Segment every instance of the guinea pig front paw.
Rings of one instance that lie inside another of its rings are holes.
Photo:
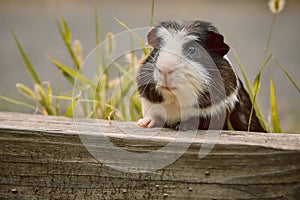
[[[165,120],[162,118],[157,116],[155,117],[150,116],[152,117],[147,116],[149,117],[145,117],[138,120],[137,125],[141,127],[147,128],[158,127],[164,127],[165,125]]]
[[[138,126],[146,128],[151,128],[155,126],[155,120],[153,118],[149,117],[146,117],[139,119],[137,123]]]

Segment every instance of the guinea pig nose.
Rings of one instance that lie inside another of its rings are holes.
[[[174,72],[174,69],[170,68],[169,68],[163,67],[165,68],[160,68],[158,69],[159,73],[165,75],[170,74]]]

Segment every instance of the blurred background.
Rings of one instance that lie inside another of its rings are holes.
[[[79,39],[83,48],[83,55],[86,56],[95,46],[94,5],[94,0],[64,0],[60,1],[46,0],[0,0],[0,94],[20,100],[25,100],[24,96],[20,94],[15,87],[16,83],[21,83],[33,87],[32,82],[26,71],[21,57],[7,26],[7,22],[12,26],[20,42],[40,77],[42,81],[50,81],[53,87],[57,86],[58,70],[47,60],[47,54],[66,65],[71,65],[72,63],[61,39],[55,23],[55,19],[60,11],[68,23],[74,40]],[[155,2],[154,23],[170,19],[190,20],[197,19],[211,21],[225,37],[225,41],[237,52],[251,81],[253,81],[262,63],[264,50],[273,16],[268,8],[268,0],[212,0],[165,0]],[[270,50],[282,64],[299,86],[300,68],[300,58],[300,0],[287,0],[285,8],[277,17],[271,41]],[[146,27],[150,25],[151,7],[152,0],[113,0],[111,1],[97,1],[99,20],[104,33],[108,32],[117,33],[125,30],[113,19],[116,17],[124,22],[131,28]],[[300,95],[273,61],[269,65],[273,77],[282,130],[286,132],[300,132]],[[267,69],[263,73],[261,90],[258,97],[260,105],[266,117],[269,111],[269,77]],[[32,113],[33,111],[20,106],[8,103],[0,99],[0,111],[7,111]],[[61,79],[61,90],[68,91],[73,88]],[[229,57],[235,68],[239,71],[234,57],[231,50]]]

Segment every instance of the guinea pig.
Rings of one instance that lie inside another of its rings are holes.
[[[211,23],[203,21],[165,21],[154,27],[149,31],[147,37],[148,43],[152,48],[151,53],[144,58],[141,63],[137,75],[137,82],[138,92],[141,98],[143,118],[138,121],[137,125],[143,127],[150,127],[159,126],[183,130],[192,129],[219,129],[228,130],[229,121],[234,130],[247,131],[252,104],[248,94],[238,76],[227,57],[230,47],[224,42],[224,38]],[[250,127],[250,131],[254,131],[265,132],[256,115],[255,111],[253,111]],[[212,119],[216,122],[217,126],[211,126]]]

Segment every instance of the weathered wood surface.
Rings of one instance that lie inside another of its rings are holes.
[[[162,169],[147,173],[131,173],[119,171],[108,167],[93,157],[82,143],[80,136],[81,132],[77,132],[74,120],[61,117],[50,117],[0,112],[0,199],[300,199],[300,135],[294,134],[274,134],[231,132],[222,132],[217,143],[209,154],[201,159],[197,158],[200,147],[207,140],[203,139],[210,133],[200,132],[186,152],[178,160]],[[136,127],[133,123],[118,123],[119,129],[105,121],[99,121],[99,125],[105,133],[116,145],[132,152],[146,152],[164,146],[176,136],[176,131],[165,130],[160,134],[155,134],[156,129],[144,129]],[[95,120],[81,120],[78,124],[87,131],[83,133],[96,137],[99,132],[99,127],[94,125]],[[129,129],[138,133],[133,137],[121,133],[121,129]],[[107,146],[101,146],[102,151],[107,151]],[[151,130],[155,136],[149,137]],[[165,152],[167,156],[173,152]]]

